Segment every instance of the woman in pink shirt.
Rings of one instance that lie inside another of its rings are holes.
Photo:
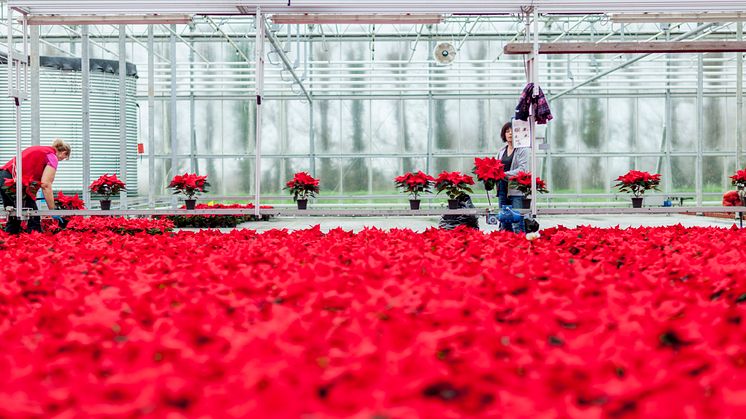
[[[55,206],[52,188],[59,161],[69,159],[71,148],[67,143],[60,139],[56,139],[51,146],[34,146],[26,148],[22,154],[23,163],[22,170],[24,179],[36,182],[41,189],[48,208],[52,210]],[[15,178],[16,159],[12,157],[0,170],[0,185],[4,185],[7,179]],[[15,207],[16,201],[15,194],[9,194],[4,187],[0,191],[3,207]],[[36,190],[30,190],[28,194],[24,194],[23,208],[37,209],[36,202]],[[5,231],[15,235],[20,232],[20,221],[15,217],[9,217]],[[40,217],[31,217],[28,223],[28,231],[41,231],[41,222]]]

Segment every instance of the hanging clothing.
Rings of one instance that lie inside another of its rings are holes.
[[[528,120],[530,107],[533,105],[537,124],[546,124],[549,120],[553,119],[550,108],[541,88],[537,86],[538,92],[536,97],[533,96],[534,83],[528,83],[524,88],[522,92],[517,106],[515,110],[515,119],[523,120],[524,121]]]

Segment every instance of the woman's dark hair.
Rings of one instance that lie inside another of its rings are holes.
[[[500,136],[503,142],[507,142],[506,135],[506,133],[507,131],[512,129],[512,123],[510,122],[506,122],[503,126],[500,133]]]

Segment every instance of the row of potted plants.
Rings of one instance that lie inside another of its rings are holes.
[[[450,172],[444,171],[435,178],[421,171],[408,172],[393,179],[396,187],[411,195],[410,208],[415,211],[420,208],[420,194],[431,193],[434,187],[438,194],[445,193],[448,197],[449,209],[458,209],[458,196],[468,193],[473,193],[471,186],[475,184],[473,177],[457,171]],[[495,158],[487,158],[475,158],[474,172],[478,180],[483,182],[489,201],[490,197],[489,192],[495,189],[498,182],[502,180],[509,180],[509,188],[519,190],[527,200],[531,193],[531,172],[521,172],[508,178],[505,174],[502,162]],[[319,192],[319,179],[314,178],[306,172],[297,172],[291,180],[286,183],[286,187],[301,210],[306,209],[308,198],[316,196]],[[537,177],[536,181],[538,193],[544,193],[548,192],[545,182]]]
[[[210,186],[206,175],[202,176],[192,173],[186,173],[182,175],[175,175],[167,187],[173,190],[173,194],[182,194],[186,197],[185,202],[186,208],[190,210],[195,209],[196,201],[195,196],[200,193],[207,192],[207,187]],[[111,196],[127,190],[125,184],[122,180],[118,179],[116,174],[110,175],[108,173],[103,175],[89,185],[89,190],[93,193],[105,197],[100,202],[101,210],[109,210],[111,203]]]
[[[443,171],[435,178],[421,171],[409,172],[395,178],[393,183],[404,193],[411,194],[410,209],[417,210],[420,206],[420,194],[431,193],[434,187],[438,194],[445,192],[449,199],[449,209],[459,208],[457,198],[462,194],[473,193],[471,186],[475,184],[474,179],[470,176],[457,171]],[[519,190],[524,196],[524,208],[529,207],[532,194],[531,183],[532,173],[522,171],[513,176],[506,175],[501,161],[495,158],[486,158],[475,158],[473,172],[484,187],[490,202],[490,191],[496,190],[499,181],[508,180],[508,188]],[[641,208],[645,191],[650,190],[660,190],[661,175],[642,171],[632,170],[617,178],[615,187],[621,192],[632,193],[632,208]],[[168,186],[176,194],[184,194],[186,208],[190,210],[195,209],[196,201],[195,196],[206,191],[209,184],[207,177],[191,173],[174,176]],[[320,192],[318,179],[305,172],[298,172],[285,186],[301,210],[307,209],[308,197],[314,197]],[[111,196],[126,190],[126,184],[115,175],[104,174],[88,187],[92,193],[102,195],[101,209],[110,210]],[[746,206],[746,168],[738,171],[731,177],[731,184],[737,187],[736,193],[742,205]],[[545,182],[537,176],[536,181],[537,193],[549,193]],[[3,186],[9,193],[15,193],[15,181],[9,178]],[[28,194],[33,184],[24,182]],[[75,199],[82,203],[76,195]]]

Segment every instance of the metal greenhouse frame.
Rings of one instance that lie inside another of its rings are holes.
[[[406,34],[417,45],[427,22],[446,16],[464,23],[458,37],[462,44],[469,37],[497,35],[472,32],[480,19],[511,18],[520,20],[514,34],[503,33],[497,38],[505,44],[498,57],[516,54],[524,56],[525,81],[541,85],[540,60],[547,54],[642,54],[618,63],[578,83],[566,84],[563,90],[549,97],[550,102],[588,86],[591,95],[603,92],[612,95],[614,89],[591,86],[594,82],[658,53],[736,52],[736,82],[735,163],[739,168],[743,158],[743,53],[746,49],[742,25],[746,17],[742,0],[708,1],[708,12],[702,13],[700,1],[585,1],[537,0],[524,2],[500,1],[412,0],[405,2],[393,0],[364,1],[272,0],[259,1],[185,0],[7,0],[5,14],[8,54],[8,96],[13,100],[16,112],[16,149],[18,177],[22,176],[21,155],[21,102],[31,99],[32,139],[38,143],[40,135],[32,130],[39,118],[38,77],[39,44],[52,38],[41,41],[40,25],[62,25],[80,39],[82,64],[82,86],[83,188],[85,202],[91,203],[85,186],[90,183],[90,130],[88,81],[91,40],[89,25],[115,25],[115,33],[100,36],[99,48],[106,49],[106,41],[117,42],[120,68],[126,67],[127,39],[148,50],[147,93],[148,113],[148,162],[149,182],[147,208],[129,209],[126,193],[120,194],[121,211],[54,211],[60,215],[158,215],[186,213],[176,207],[156,209],[155,177],[155,116],[156,90],[162,93],[158,100],[168,104],[171,149],[169,158],[174,171],[178,160],[176,115],[179,91],[176,43],[181,41],[189,48],[190,87],[209,95],[211,83],[192,80],[194,74],[213,65],[224,67],[228,97],[255,101],[254,152],[254,210],[196,210],[189,214],[307,215],[314,216],[412,216],[452,214],[484,214],[485,210],[449,210],[335,209],[300,211],[289,209],[261,209],[262,147],[262,102],[289,97],[276,88],[290,83],[293,99],[302,98],[309,103],[319,100],[353,98],[360,92],[375,98],[423,98],[430,108],[438,97],[490,98],[494,95],[480,91],[477,83],[459,80],[458,89],[432,86],[433,68],[427,67],[427,80],[411,80],[412,84],[386,92],[387,78],[397,70],[386,73],[370,66],[359,71],[370,86],[356,91],[355,80],[305,82],[281,47],[282,41],[268,25],[267,16],[282,16],[287,22],[320,26],[327,22],[422,22],[419,31]],[[532,199],[530,214],[621,214],[699,212],[743,212],[745,207],[703,206],[702,161],[706,156],[730,156],[725,152],[708,153],[702,143],[704,123],[700,114],[697,123],[698,130],[696,151],[675,153],[670,150],[671,132],[665,132],[667,150],[656,153],[595,151],[590,155],[601,158],[665,156],[667,171],[671,169],[671,157],[695,158],[696,205],[677,208],[537,208],[537,199]],[[211,34],[228,43],[243,60],[240,69],[208,60],[192,44],[202,34],[178,34],[175,24],[192,23],[197,20],[211,29]],[[255,46],[253,60],[235,43],[236,34],[223,28],[218,19],[238,19],[247,15],[253,17]],[[694,28],[682,27],[673,38],[670,25],[646,39],[625,40],[624,23],[695,22]],[[619,31],[591,41],[562,41],[571,38],[573,32],[596,19],[611,19],[621,23]],[[539,25],[541,18],[562,19],[569,14],[579,17],[544,43]],[[120,174],[127,174],[125,101],[120,100]],[[672,80],[667,76],[665,83],[666,107],[666,127],[671,128],[671,93],[693,80]],[[531,172],[537,174],[540,147],[536,123],[531,115]],[[734,39],[697,40],[715,33],[721,22],[735,23]],[[698,56],[696,100],[700,111],[704,98],[704,57]],[[22,211],[22,187],[17,190],[15,216],[52,215],[50,211]],[[265,41],[279,60],[281,70],[265,70]],[[311,71],[338,76],[349,68],[335,62],[339,67],[316,68]],[[155,49],[156,36],[169,42],[170,56],[159,55]],[[317,154],[310,129],[309,153],[305,153],[314,172]],[[482,70],[476,65],[465,73],[469,77],[491,77],[490,69]],[[498,87],[504,97],[516,97],[512,81]],[[129,34],[126,25],[148,25],[146,34]],[[119,97],[125,97],[125,72],[120,71]],[[434,155],[429,141],[425,157],[429,168]],[[194,125],[194,94],[190,99],[191,130]],[[168,32],[157,36],[153,25],[161,25]],[[418,93],[417,82],[428,87],[427,94]],[[656,74],[653,69],[640,74],[655,80]],[[349,33],[348,39],[365,38],[370,35]],[[323,27],[316,37],[322,42],[327,42]],[[313,106],[309,106],[309,124],[314,122]],[[449,153],[446,157],[464,157],[471,154]],[[78,33],[66,25],[81,25]],[[192,145],[189,159],[197,160]],[[156,56],[169,66],[156,64]],[[324,158],[335,158],[336,154],[327,152]],[[370,36],[388,36],[371,31]],[[582,153],[565,153],[569,158]],[[251,95],[245,86],[254,86]],[[606,41],[617,36],[623,40]],[[534,191],[536,176],[531,178]],[[549,71],[545,79],[555,76]],[[550,166],[552,154],[547,153]]]

